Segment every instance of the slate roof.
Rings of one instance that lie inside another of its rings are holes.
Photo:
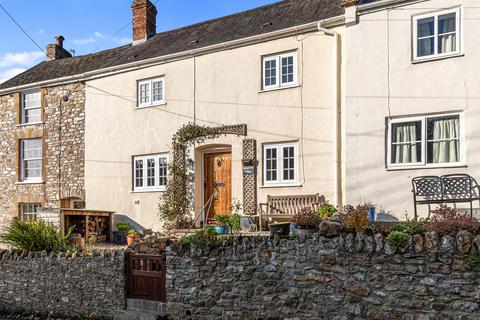
[[[101,52],[70,58],[42,62],[21,74],[1,84],[0,89],[5,89],[37,82],[81,74],[86,72],[180,52],[193,49],[192,43],[196,43],[194,47],[199,48],[261,34],[284,29],[340,15],[344,13],[340,0],[284,0],[275,3],[250,10],[157,34],[144,43],[134,46],[130,44]]]

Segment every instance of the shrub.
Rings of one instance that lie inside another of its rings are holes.
[[[407,242],[408,235],[404,232],[400,231],[393,231],[387,236],[386,241],[391,248],[396,251],[397,250],[406,246]]]
[[[40,251],[55,252],[55,253],[68,251],[73,249],[69,242],[74,226],[70,228],[65,236],[61,235],[55,226],[42,220],[35,221],[31,220],[27,221],[22,221],[18,219],[15,219],[6,230],[6,232],[0,236],[0,241],[5,244],[11,246],[17,250],[32,251],[36,252]]]
[[[424,235],[427,229],[427,221],[423,219],[417,220],[411,220],[407,219],[406,221],[400,222],[396,224],[393,228],[393,230],[403,232],[409,235],[413,235],[417,234]]]
[[[197,231],[191,235],[188,235],[179,240],[179,244],[183,247],[188,247],[192,244],[199,247],[211,247],[215,248],[219,247],[224,244],[225,237],[218,237],[215,231],[215,226],[211,225],[207,225],[201,230]],[[230,238],[226,238],[228,243]]]
[[[355,207],[351,206],[345,206],[345,214],[344,223],[347,229],[351,231],[354,231],[358,233],[362,233],[366,231],[366,230],[370,224],[368,217],[368,212],[369,206],[362,204]]]
[[[326,220],[330,219],[333,215],[333,214],[337,212],[337,211],[336,207],[328,203],[324,203],[318,208],[317,213],[322,220]]]
[[[231,232],[238,232],[241,230],[240,221],[240,215],[236,214],[232,214],[229,218],[229,227]]]
[[[129,223],[122,221],[120,223],[119,221],[116,225],[117,230],[121,232],[126,232],[131,229],[131,225]]]
[[[321,222],[322,221],[320,217],[314,212],[312,208],[308,207],[304,208],[299,212],[293,216],[292,222],[294,223],[301,228],[302,226],[307,227],[312,227],[317,228]]]
[[[462,230],[466,230],[474,234],[478,233],[480,225],[479,221],[474,217],[467,214],[462,214],[458,213],[455,209],[451,208],[446,205],[442,204],[436,209],[432,211],[432,217],[428,222],[426,227],[428,231],[435,231],[441,235],[453,235],[457,233]]]
[[[475,268],[476,267],[480,264],[480,251],[476,250],[473,250],[468,257],[465,262],[465,264],[466,268],[470,270]]]
[[[133,237],[139,237],[140,235],[138,231],[134,229],[132,229],[128,232],[128,236]]]
[[[230,215],[228,214],[215,214],[214,218],[218,224],[218,225],[223,226],[229,226],[230,220]]]

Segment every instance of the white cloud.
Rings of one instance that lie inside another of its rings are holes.
[[[27,70],[26,69],[20,68],[12,68],[4,71],[0,71],[0,84],[6,81],[23,72]]]
[[[45,35],[46,33],[45,29],[39,29],[37,32],[38,35]]]
[[[96,41],[95,38],[91,37],[86,38],[75,39],[72,41],[76,44],[81,45],[92,43]]]
[[[94,36],[101,39],[105,39],[109,37],[100,32],[96,31],[95,33],[94,31]]]
[[[28,52],[24,51],[24,52],[13,53],[9,52],[6,53],[2,56],[0,56],[0,68],[7,68],[15,66],[30,66],[40,61],[44,56],[44,52],[40,51],[36,51]]]

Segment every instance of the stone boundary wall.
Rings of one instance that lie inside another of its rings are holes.
[[[51,313],[63,316],[84,317],[89,320],[92,315],[99,318],[113,318],[116,311],[125,308],[125,288],[126,284],[125,263],[125,253],[112,251],[96,251],[93,256],[78,256],[70,254],[50,255],[45,252],[31,253],[0,251],[0,308],[12,312],[18,312],[50,314]]]
[[[409,237],[407,245],[396,253],[385,243],[384,237],[378,234],[374,236],[347,234],[332,238],[327,238],[316,235],[313,239],[291,239],[244,238],[236,245],[212,250],[192,247],[186,249],[176,245],[167,248],[167,298],[166,313],[174,319],[376,319],[480,319],[480,279],[478,275],[478,267],[472,271],[466,270],[465,261],[473,247],[480,245],[480,238],[474,238],[467,232],[461,232],[455,237],[439,237],[434,233],[428,233],[425,237],[419,236]]]

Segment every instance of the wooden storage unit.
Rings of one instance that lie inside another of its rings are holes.
[[[87,241],[91,232],[96,232],[98,235],[97,242],[113,242],[113,212],[106,211],[90,210],[68,209],[62,209],[64,233],[72,226],[75,226],[73,233],[79,234]]]

